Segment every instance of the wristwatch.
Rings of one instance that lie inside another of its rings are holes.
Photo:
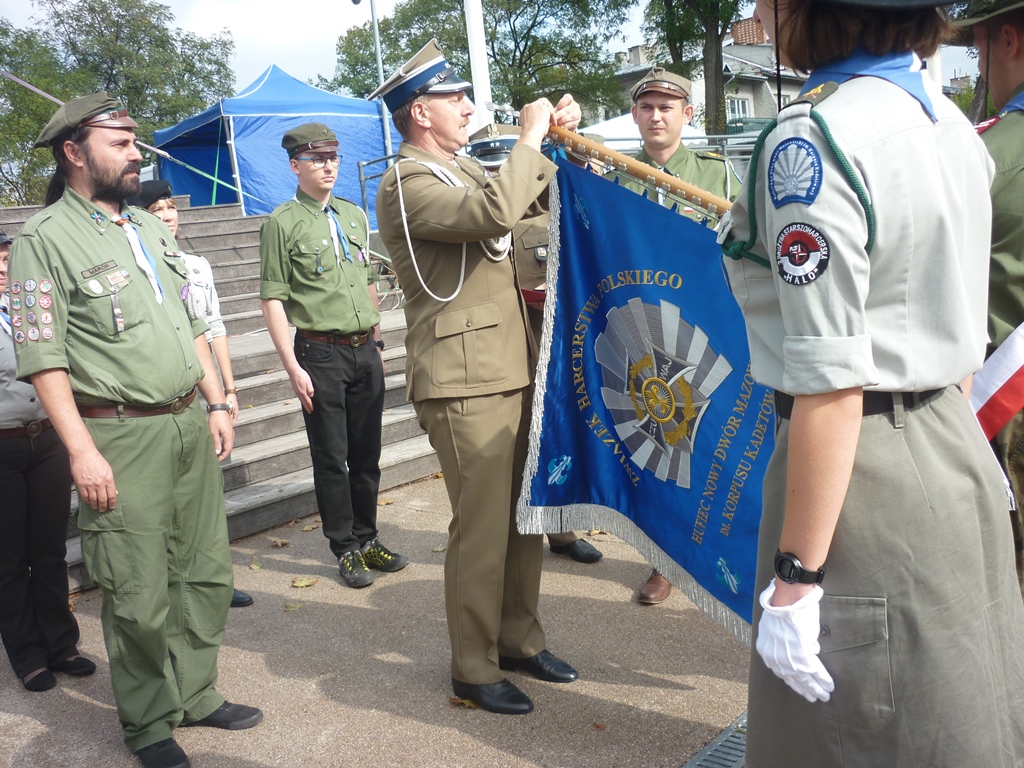
[[[776,577],[785,583],[814,584],[820,585],[823,581],[825,573],[824,567],[814,570],[806,569],[795,555],[777,550],[774,560],[774,566]]]
[[[379,350],[383,351],[385,348],[385,343],[382,339],[374,340],[374,344]]]
[[[227,402],[222,403],[218,403],[208,404],[207,409],[208,413],[211,413],[215,411],[224,411],[231,412],[232,408],[231,404]]]

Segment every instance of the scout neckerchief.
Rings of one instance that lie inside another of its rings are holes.
[[[0,328],[1,326],[9,337],[12,333],[8,311],[8,301],[7,296],[4,294],[0,296]]]
[[[1004,117],[1011,112],[1016,111],[1024,111],[1024,90],[1010,100],[999,113],[1000,118]]]
[[[137,229],[131,221],[130,216],[122,216],[112,221],[122,228],[130,245],[136,262],[146,275],[154,291],[155,297],[160,305],[163,301],[163,290],[156,272],[156,263],[139,237]]]
[[[337,264],[340,267],[339,241],[347,261],[353,262],[348,245],[347,238],[342,228],[333,208],[328,204],[324,209],[333,224],[331,228],[331,233]]]
[[[924,73],[919,69],[914,69],[915,59],[913,53],[888,53],[881,56],[873,55],[858,47],[852,56],[845,60],[831,62],[815,69],[808,78],[801,92],[800,96],[827,82],[833,82],[840,84],[852,78],[868,76],[881,78],[901,88],[920,103],[933,122],[937,119],[932,103],[924,88]]]

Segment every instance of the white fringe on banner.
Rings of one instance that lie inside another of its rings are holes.
[[[559,295],[558,288],[560,253],[560,239],[559,224],[561,203],[556,173],[549,185],[550,214],[547,281],[540,355],[536,373],[529,446],[524,472],[522,493],[517,504],[517,524],[520,531],[527,534],[553,533],[594,529],[606,531],[629,543],[654,567],[711,619],[747,645],[751,642],[751,626],[706,590],[647,536],[634,522],[614,509],[594,504],[580,504],[552,507],[539,507],[530,505],[530,488],[539,468],[540,432],[544,414],[544,402],[556,305]]]

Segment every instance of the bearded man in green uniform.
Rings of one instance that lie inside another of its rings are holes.
[[[183,304],[188,273],[173,253],[178,248],[161,220],[123,201],[139,192],[140,153],[135,145],[135,122],[118,102],[102,92],[67,102],[41,132],[35,146],[52,148],[57,166],[50,193],[58,199],[24,225],[11,255],[11,293],[22,310],[13,324],[19,377],[30,380],[69,453],[80,504],[78,518],[86,567],[103,592],[102,621],[114,695],[126,742],[147,768],[188,768],[190,761],[171,736],[178,725],[199,725],[235,730],[252,727],[263,718],[259,709],[226,702],[216,690],[217,660],[233,584],[223,500],[223,479],[217,462],[229,456],[234,440],[230,414],[205,337],[206,323],[190,320]],[[209,405],[208,424],[195,401],[197,387]]]
[[[367,217],[357,206],[332,194],[340,163],[337,138],[331,129],[320,123],[308,123],[288,131],[281,141],[299,185],[293,199],[277,207],[260,229],[261,303],[268,330],[302,407],[313,467],[315,493],[323,527],[344,582],[355,589],[368,586],[375,580],[371,568],[389,572],[399,571],[410,562],[406,556],[393,553],[378,540],[377,499],[380,477],[381,435],[385,388],[375,276],[370,268]],[[296,327],[294,343],[289,332],[289,321]]]
[[[467,127],[475,110],[465,93],[472,86],[458,76],[433,39],[370,97],[381,94],[403,139],[398,160],[380,181],[376,205],[381,235],[406,294],[408,393],[440,462],[453,511],[445,565],[446,614],[452,649],[451,677],[455,694],[492,712],[523,715],[534,708],[530,698],[502,675],[504,670],[523,670],[545,681],[567,683],[577,679],[576,670],[547,651],[538,612],[543,537],[518,533],[515,514],[526,456],[531,398],[529,389],[536,349],[509,251],[511,230],[519,221],[547,210],[546,194],[555,166],[538,151],[551,123],[574,129],[580,118],[579,106],[567,95],[554,108],[545,98],[524,106],[520,115],[522,133],[501,173],[491,176],[473,159],[455,156],[468,142]]]
[[[633,105],[631,112],[643,140],[642,149],[635,159],[666,172],[705,191],[732,201],[740,189],[740,181],[725,158],[715,153],[691,151],[681,140],[682,128],[690,123],[695,109],[689,102],[692,85],[688,79],[656,66],[631,89]],[[667,599],[671,592],[671,583],[655,568],[646,583],[638,591],[638,601],[643,604],[657,604]],[[621,185],[640,193],[655,194],[639,182],[623,175]],[[703,213],[686,211],[692,218],[703,218]]]
[[[976,0],[968,5],[965,19],[953,26],[969,29],[979,53],[979,69],[988,84],[998,116],[977,126],[981,138],[996,165],[996,175],[990,190],[992,199],[992,234],[989,288],[989,353],[994,352],[1024,321],[1024,3],[1019,0]],[[1016,500],[1016,509],[1012,514],[1018,580],[1024,593],[1024,411],[1019,411],[992,440],[992,445],[1009,480]],[[970,37],[960,42],[970,43]]]

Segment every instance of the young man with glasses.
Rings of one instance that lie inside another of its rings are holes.
[[[385,385],[376,287],[369,260],[368,221],[359,207],[332,194],[340,162],[337,139],[330,127],[310,122],[286,133],[281,141],[299,185],[293,198],[276,209],[260,229],[262,311],[270,334],[302,408],[313,463],[315,492],[323,527],[345,583],[352,588],[368,587],[374,580],[371,568],[392,573],[406,567],[409,558],[392,552],[379,542],[376,524],[377,496],[380,477],[381,432]],[[289,330],[289,322],[297,328],[293,343]]]

